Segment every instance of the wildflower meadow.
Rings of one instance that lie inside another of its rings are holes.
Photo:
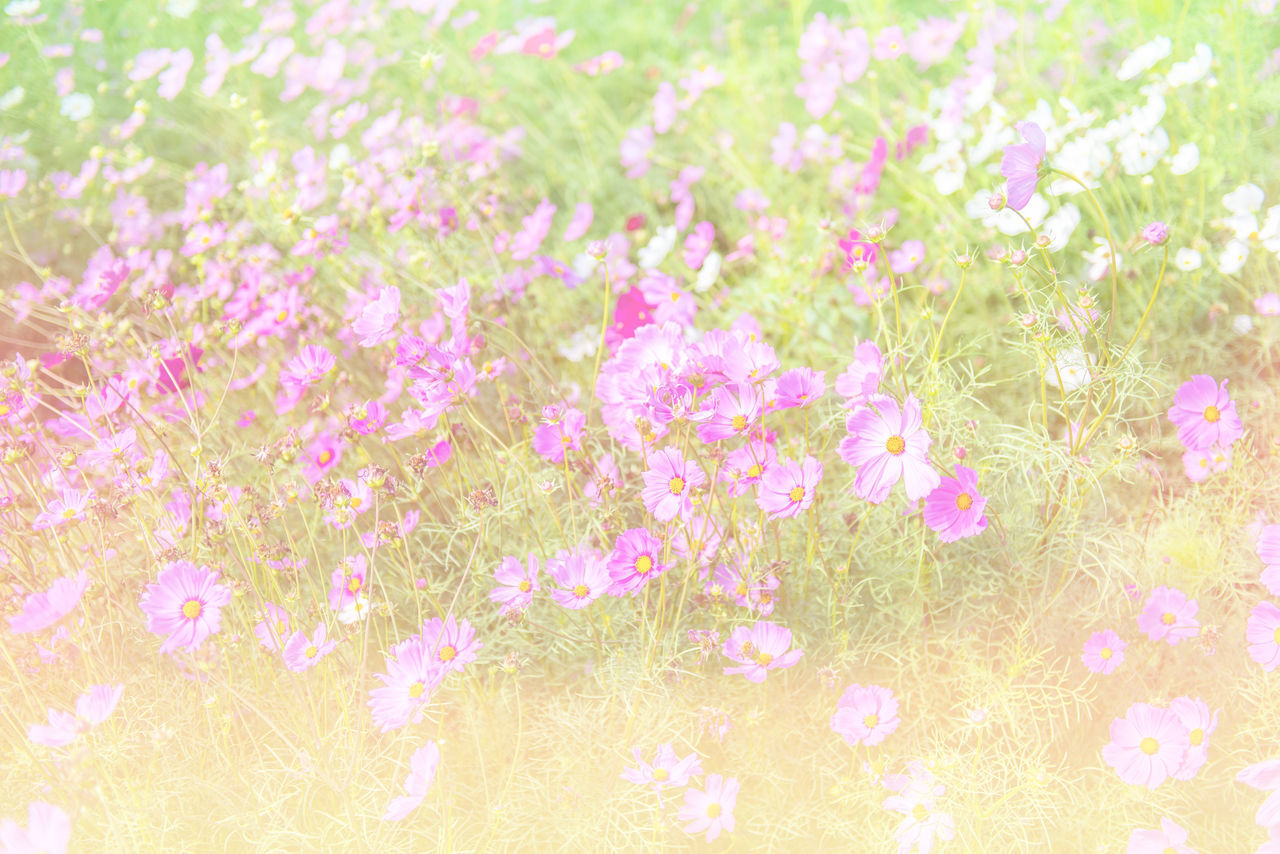
[[[1280,40],[1277,0],[668,0],[632,3],[543,0],[0,0],[0,795],[0,852],[1050,852],[1280,854]]]

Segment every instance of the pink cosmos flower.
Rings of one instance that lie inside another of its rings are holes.
[[[421,633],[428,651],[442,672],[462,672],[466,666],[477,659],[479,650],[483,648],[483,644],[477,641],[474,628],[468,620],[459,621],[452,613],[444,621],[437,617],[424,622]]]
[[[825,372],[813,370],[807,367],[799,367],[786,372],[778,378],[775,391],[775,405],[777,409],[806,408],[820,399],[825,392]]]
[[[1020,211],[1027,205],[1036,189],[1040,169],[1046,155],[1046,139],[1042,130],[1035,122],[1022,122],[1017,128],[1026,142],[1004,146],[1000,172],[1007,180],[1007,202],[1009,207]]]
[[[1231,469],[1232,445],[1224,446],[1212,445],[1208,448],[1203,450],[1189,450],[1185,452],[1182,458],[1185,473],[1189,480],[1198,483],[1204,480],[1212,473],[1219,473]]]
[[[1169,708],[1179,719],[1188,732],[1188,749],[1182,765],[1171,775],[1178,780],[1189,780],[1194,778],[1202,766],[1207,762],[1209,745],[1208,736],[1216,730],[1218,714],[1199,698],[1179,697],[1170,702]]]
[[[371,690],[368,704],[374,722],[385,732],[421,721],[433,693],[445,676],[445,672],[439,665],[420,635],[415,635],[393,646],[385,658],[387,673],[374,676],[384,683],[382,687]]]
[[[682,255],[685,264],[692,270],[699,270],[714,245],[715,233],[714,225],[708,221],[702,221],[695,226],[693,232],[686,237]]]
[[[400,317],[401,295],[399,288],[394,286],[380,288],[376,297],[366,304],[352,326],[353,331],[357,337],[357,343],[362,347],[374,347],[393,337]]]
[[[889,253],[888,259],[890,271],[897,275],[904,275],[915,270],[924,259],[926,252],[924,243],[919,240],[909,240],[904,242],[900,248]]]
[[[1082,660],[1085,666],[1092,672],[1105,675],[1112,673],[1124,661],[1124,651],[1128,644],[1110,629],[1093,633],[1084,645]]]
[[[560,549],[554,558],[548,561],[548,572],[559,588],[551,591],[552,598],[564,607],[577,610],[585,608],[608,591],[611,581],[604,559],[596,550],[583,543],[571,550]]]
[[[643,473],[644,487],[641,494],[647,511],[661,521],[670,521],[678,517],[686,521],[693,513],[692,491],[705,483],[706,475],[694,462],[685,460],[678,448],[667,447],[654,452],[649,459],[650,468]]]
[[[594,212],[592,206],[589,202],[583,202],[576,205],[570,222],[562,238],[563,242],[572,242],[578,240],[586,234],[594,219]]]
[[[607,569],[611,580],[610,593],[618,596],[628,593],[634,596],[652,580],[667,570],[670,565],[662,563],[663,543],[645,528],[634,528],[621,533],[616,539],[613,551],[607,560]]]
[[[1260,579],[1272,595],[1280,595],[1280,524],[1271,524],[1263,527],[1258,535],[1256,543],[1256,552],[1265,566]]]
[[[271,602],[266,602],[263,609],[263,618],[255,624],[254,631],[262,647],[272,652],[280,651],[291,634],[290,627],[290,616],[284,608]]]
[[[1224,379],[1220,384],[1209,375],[1194,375],[1176,391],[1174,404],[1168,411],[1168,417],[1178,429],[1178,438],[1189,451],[1206,450],[1214,445],[1227,446],[1243,436],[1242,422],[1226,389],[1228,381]]]
[[[539,426],[534,435],[532,442],[533,450],[549,462],[558,465],[564,461],[566,450],[581,451],[581,436],[586,424],[586,417],[583,412],[575,408],[564,409],[558,406],[544,407],[545,423]]]
[[[368,565],[365,556],[358,553],[347,558],[330,575],[331,588],[328,595],[329,606],[337,611],[353,603],[362,592],[366,577]]]
[[[505,557],[500,565],[494,572],[495,579],[501,586],[490,591],[489,598],[501,605],[501,613],[505,615],[524,610],[531,604],[534,593],[540,589],[538,578],[541,563],[531,552],[527,556],[527,566],[522,566],[518,558],[511,556]]]
[[[873,746],[880,743],[897,728],[900,722],[898,715],[899,703],[891,690],[882,686],[854,684],[849,686],[838,701],[837,708],[830,721],[831,729],[842,737],[851,746],[862,744]]]
[[[882,503],[899,480],[903,481],[907,498],[912,501],[924,498],[941,484],[941,478],[930,466],[927,455],[931,440],[923,425],[919,401],[910,394],[902,406],[888,396],[876,395],[864,406],[856,407],[849,415],[846,426],[849,436],[841,441],[838,452],[845,461],[858,469],[854,486],[854,493],[874,504]]]
[[[116,706],[123,692],[123,684],[93,686],[76,700],[76,715],[52,709],[48,713],[48,725],[35,724],[29,727],[28,736],[32,742],[51,747],[64,745],[71,742],[78,735],[88,731],[108,718]]]
[[[759,390],[751,385],[741,384],[731,388],[722,386],[713,390],[710,397],[712,408],[710,417],[697,426],[699,440],[709,443],[745,435],[761,418],[763,411],[763,400]]]
[[[776,461],[776,452],[772,445],[753,439],[743,446],[729,453],[721,467],[719,479],[729,484],[727,490],[730,497],[735,497],[749,492],[749,487],[759,482],[765,470]]]
[[[1110,730],[1112,741],[1102,749],[1102,757],[1119,775],[1124,782],[1154,789],[1181,767],[1189,746],[1189,733],[1174,712],[1144,703],[1134,703],[1124,717],[1113,720]]]
[[[1176,645],[1184,639],[1196,637],[1201,626],[1195,616],[1198,611],[1198,602],[1187,598],[1185,594],[1176,588],[1161,586],[1152,591],[1142,613],[1138,617],[1139,629],[1146,632],[1151,641],[1165,640],[1171,645]]]
[[[217,583],[220,574],[186,561],[176,561],[171,563],[159,574],[155,583],[148,584],[139,602],[141,608],[148,616],[147,629],[155,634],[169,635],[160,648],[161,653],[169,653],[177,649],[196,650],[205,639],[220,629],[220,610],[231,602],[231,590]]]
[[[663,789],[687,786],[692,776],[702,774],[702,769],[698,754],[694,752],[679,760],[671,743],[665,743],[658,746],[656,757],[652,764],[643,761],[640,746],[633,747],[633,754],[638,767],[625,767],[621,778],[638,785],[651,785],[656,793],[661,794]]]
[[[790,668],[803,656],[803,649],[791,649],[792,633],[785,627],[766,621],[760,621],[751,627],[741,626],[735,629],[725,643],[722,651],[727,658],[739,662],[740,666],[723,668],[726,675],[741,674],[754,683],[765,682],[768,670]]]
[[[28,829],[23,829],[10,819],[4,819],[0,824],[0,849],[6,854],[66,854],[71,832],[70,819],[60,807],[36,800],[28,805]]]
[[[1280,839],[1280,759],[1270,759],[1249,766],[1239,772],[1236,780],[1257,789],[1272,792],[1259,808],[1256,814],[1256,823],[1269,830],[1273,840]]]
[[[939,486],[926,496],[923,513],[925,524],[938,533],[939,541],[950,542],[979,534],[987,528],[987,519],[983,511],[988,500],[977,491],[977,476],[975,471],[960,464],[955,464],[956,478],[945,477]]]
[[[816,495],[816,487],[823,474],[822,464],[813,456],[809,456],[801,463],[789,460],[779,462],[765,469],[757,489],[756,504],[773,519],[795,517],[812,506]]]
[[[706,831],[706,841],[711,842],[723,831],[732,832],[735,824],[733,812],[739,788],[738,778],[724,778],[719,774],[711,774],[707,776],[705,792],[690,788],[685,791],[685,803],[679,811],[678,820],[690,822],[684,826],[685,833],[696,834]]]
[[[330,351],[319,345],[308,345],[289,361],[280,376],[281,384],[290,395],[295,397],[301,395],[306,388],[318,382],[336,366],[336,360]]]
[[[884,366],[883,356],[875,343],[871,341],[862,341],[855,349],[854,361],[850,362],[845,371],[836,378],[835,391],[846,399],[844,406],[850,407],[866,403],[869,398],[878,392]]]
[[[1264,667],[1265,671],[1270,672],[1280,665],[1280,608],[1268,601],[1261,601],[1252,611],[1246,626],[1246,638],[1249,644],[1249,656]]]
[[[336,648],[337,642],[333,640],[326,640],[326,626],[322,621],[316,627],[310,639],[300,630],[293,633],[285,644],[283,650],[283,657],[286,665],[292,672],[302,672],[311,668]]]
[[[1126,854],[1195,854],[1194,850],[1185,845],[1188,835],[1186,830],[1171,820],[1161,817],[1161,830],[1136,829],[1131,832]]]
[[[82,570],[74,576],[63,577],[54,580],[46,592],[34,593],[27,596],[21,613],[8,618],[10,631],[17,634],[41,631],[55,624],[73,610],[79,602],[88,585],[88,574]]]
[[[403,783],[407,794],[393,798],[382,820],[398,821],[403,819],[421,803],[430,789],[436,775],[440,758],[439,744],[435,741],[430,741],[424,746],[415,751],[410,760],[411,771]]]

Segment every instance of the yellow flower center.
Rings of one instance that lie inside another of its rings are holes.
[[[888,438],[885,444],[885,448],[887,452],[895,456],[900,455],[905,451],[905,440],[900,435],[895,435]]]
[[[636,560],[635,567],[635,571],[640,575],[647,575],[653,568],[653,561],[651,557],[647,555],[642,555]]]
[[[311,659],[315,658],[318,653],[318,648],[313,645],[309,645],[304,652],[304,654],[307,659]]]
[[[1103,660],[1110,660],[1113,655],[1112,649],[1104,647],[1100,652],[1099,655]]]
[[[802,486],[797,485],[790,490],[789,495],[789,500],[792,502],[798,502],[804,499],[805,491]]]
[[[955,500],[955,505],[958,510],[965,511],[971,508],[973,504],[973,500],[971,496],[966,493],[960,493]]]
[[[667,770],[662,768],[658,768],[653,770],[653,778],[655,781],[662,782],[669,779],[669,774]]]
[[[440,650],[439,657],[440,661],[444,662],[448,662],[457,657],[457,651],[455,647],[451,645],[446,645]]]
[[[755,656],[755,661],[761,666],[767,667],[772,661],[774,657],[770,654],[765,652],[761,652]]]
[[[64,508],[61,514],[63,518],[69,520],[73,518],[76,514],[76,510],[72,507]]]
[[[589,588],[583,584],[578,584],[573,589],[573,595],[579,599],[584,598],[589,594]]]
[[[278,620],[276,624],[276,634],[282,636],[287,633],[288,627],[286,620]]]
[[[425,686],[423,682],[415,682],[410,688],[408,693],[409,693],[410,698],[417,699],[421,697],[425,690]]]
[[[1142,739],[1139,746],[1141,751],[1147,755],[1153,755],[1157,753],[1159,749],[1159,742],[1154,738],[1149,736]]]
[[[1204,741],[1204,733],[1203,729],[1197,728],[1190,731],[1189,737],[1189,741],[1192,746],[1198,746]]]
[[[1176,622],[1176,618],[1174,614],[1170,612],[1165,612],[1161,618],[1161,622],[1165,625],[1172,625]]]
[[[332,451],[326,450],[319,455],[318,460],[320,465],[327,465],[332,460],[333,456]]]
[[[350,507],[354,510],[359,508],[362,504],[362,499],[357,496],[352,496],[349,500]]]
[[[521,592],[529,592],[531,589],[531,582],[526,579],[519,581],[518,590]]]
[[[1278,644],[1280,644],[1280,626],[1277,626],[1273,633],[1273,641]]]
[[[685,487],[685,483],[683,479],[679,477],[674,477],[669,482],[669,490],[672,495],[681,495]]]
[[[918,821],[922,821],[928,816],[928,809],[922,804],[917,804],[912,811],[912,816]]]
[[[761,476],[762,472],[762,466],[758,464],[755,464],[748,469],[747,476],[753,478],[757,478]]]
[[[275,318],[278,323],[282,323],[286,321],[288,317],[288,311],[283,309],[277,313]]]
[[[1216,406],[1210,405],[1204,411],[1203,416],[1206,421],[1210,423],[1215,423],[1219,421],[1221,416],[1220,410]]]
[[[348,592],[355,593],[361,589],[362,585],[362,580],[359,576],[349,576],[346,586]]]
[[[183,604],[182,609],[183,616],[188,619],[193,620],[199,617],[203,610],[201,602],[195,599],[190,599]]]
[[[743,415],[739,414],[732,417],[732,428],[736,431],[740,432],[746,429],[747,423],[747,418]]]
[[[866,716],[865,715],[863,723],[869,729],[876,727],[879,721],[878,715],[874,714],[870,714]]]
[[[712,802],[707,807],[707,816],[712,819],[716,819],[721,815],[722,809],[721,805],[716,802]]]

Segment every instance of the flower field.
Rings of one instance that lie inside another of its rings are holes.
[[[1280,38],[1276,1],[914,0],[584,3],[579,0],[9,0],[0,11],[0,785],[0,852],[1078,852],[1280,854]]]

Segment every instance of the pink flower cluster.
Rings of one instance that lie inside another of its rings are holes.
[[[1111,742],[1102,749],[1103,760],[1116,771],[1124,782],[1153,789],[1168,779],[1191,780],[1208,759],[1209,735],[1217,728],[1217,713],[1199,698],[1179,697],[1163,708],[1145,703],[1134,703],[1124,717],[1115,719],[1110,728]]]
[[[1194,482],[1202,481],[1211,473],[1230,469],[1233,444],[1243,436],[1243,426],[1234,402],[1226,390],[1228,379],[1218,383],[1212,376],[1195,375],[1182,385],[1175,394],[1174,404],[1168,411],[1168,417],[1178,429],[1178,437],[1185,449],[1183,461],[1187,476]]]

